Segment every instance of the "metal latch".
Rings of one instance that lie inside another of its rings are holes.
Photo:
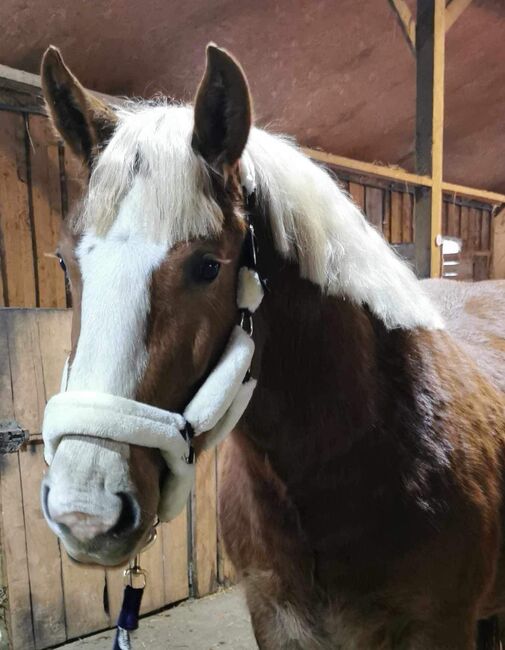
[[[16,421],[0,421],[0,454],[13,453],[17,452],[29,439],[29,432],[21,427]]]

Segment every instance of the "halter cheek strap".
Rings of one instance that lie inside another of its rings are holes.
[[[46,407],[42,431],[45,445],[44,453],[47,464],[51,463],[63,436],[74,435],[104,438],[121,442],[159,449],[170,471],[162,490],[158,515],[163,522],[172,519],[183,509],[194,481],[194,468],[191,438],[206,433],[204,448],[212,448],[235,427],[251,399],[256,383],[248,374],[254,351],[254,341],[240,326],[235,326],[222,356],[216,366],[186,408],[183,414],[175,413],[119,396],[89,391],[66,391],[67,363],[63,372],[62,391],[49,400]],[[240,270],[237,300],[240,310],[251,315],[259,305],[263,296],[263,290],[257,272],[243,266]]]

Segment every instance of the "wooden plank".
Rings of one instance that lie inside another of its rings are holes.
[[[418,174],[431,176],[432,181],[431,192],[424,190],[416,192],[415,230],[416,236],[416,269],[419,277],[438,277],[441,272],[441,249],[436,245],[437,237],[442,232],[443,150],[444,82],[445,39],[444,19],[445,15],[445,0],[417,0],[416,41],[416,170]]]
[[[21,496],[22,492],[18,454],[10,454],[5,456],[2,462],[2,469],[0,477],[2,508],[2,544],[5,560],[9,602],[9,631],[13,650],[31,650],[35,648],[32,614],[31,607],[24,511]]]
[[[396,244],[402,242],[402,196],[400,192],[392,191],[391,194],[391,243]]]
[[[165,603],[170,604],[185,599],[189,596],[189,583],[188,568],[189,564],[188,549],[188,514],[186,508],[182,513],[172,521],[161,526],[161,540],[163,548],[163,558],[165,581]]]
[[[71,560],[62,547],[61,551],[62,561],[63,587],[67,628],[67,637],[70,639],[102,629],[109,627],[109,619],[103,608],[103,598],[105,583],[105,571],[102,567],[78,564]]]
[[[65,361],[71,351],[71,340],[72,310],[37,310],[38,330],[44,385],[45,397],[46,401],[60,390],[61,378]]]
[[[45,521],[40,505],[40,484],[46,468],[43,456],[43,446],[39,444],[30,444],[26,451],[19,453],[20,469],[23,497],[23,506],[25,517],[26,542],[34,632],[36,648],[45,648],[64,642],[66,638],[65,617],[60,552],[58,540]]]
[[[365,213],[370,223],[380,232],[382,232],[383,218],[383,189],[367,186],[365,189]]]
[[[505,208],[493,216],[491,224],[491,268],[490,277],[496,279],[505,278]]]
[[[481,242],[481,249],[486,250],[490,249],[491,218],[491,212],[488,210],[482,210],[481,232],[480,236]]]
[[[41,445],[29,445],[28,449],[19,454],[19,461],[25,519],[26,547],[36,648],[43,648],[62,642],[66,639],[61,573],[61,562],[58,541],[45,522],[40,507],[40,485],[45,467]],[[11,375],[15,419],[34,433],[40,431],[42,414],[46,398],[39,334],[40,321],[47,315],[36,311],[16,310],[10,313],[9,332]],[[45,344],[55,347],[61,347],[61,337],[53,335]]]
[[[382,228],[383,234],[386,240],[391,241],[391,191],[388,189],[384,191],[384,204],[383,223]]]
[[[460,237],[460,222],[461,218],[460,211],[460,206],[456,205],[457,204],[451,202],[447,204],[447,233],[446,231],[447,236],[456,237]]]
[[[415,21],[408,5],[405,0],[388,0],[397,18],[405,38],[410,48],[411,52],[415,54],[415,40],[416,36]]]
[[[411,243],[414,241],[413,232],[413,196],[407,192],[402,192],[402,215],[401,219],[402,225],[402,243]]]
[[[470,4],[473,0],[451,0],[446,9],[445,10],[445,31],[447,32]]]
[[[8,454],[2,458],[2,465],[0,475],[1,515],[2,519],[1,527],[3,558],[8,588],[8,623],[12,650],[33,650],[35,646],[31,609],[28,566],[26,546],[25,521],[22,502],[22,493],[18,454]],[[0,419],[14,420],[13,396],[10,376],[9,331],[9,312],[0,310]]]
[[[220,585],[229,586],[236,583],[238,578],[235,568],[230,559],[227,553],[220,527],[219,508],[219,502],[220,480],[222,467],[225,457],[225,447],[228,443],[228,439],[221,443],[217,449],[217,467],[218,513],[218,576]]]
[[[465,254],[469,248],[469,239],[470,235],[469,224],[469,208],[465,206],[461,206],[460,211],[460,237],[462,241],[462,249]]]
[[[36,256],[39,303],[40,307],[66,308],[66,298],[65,277],[54,254],[57,248],[62,217],[61,208],[60,174],[58,141],[47,118],[37,115],[30,115],[29,120],[30,141],[32,145],[31,152],[32,209],[36,247]]]
[[[475,255],[473,262],[473,281],[480,281],[489,279],[489,256],[485,255]]]
[[[363,185],[358,183],[353,182],[349,182],[349,192],[353,200],[360,209],[363,210],[365,209],[365,189]]]
[[[40,354],[37,315],[37,311],[14,310],[9,313],[8,323],[9,331],[9,343],[11,367],[11,376],[14,404],[14,415],[17,422],[32,434],[40,434],[45,404],[45,393],[42,362]]]
[[[163,557],[163,546],[158,539],[148,550],[141,555],[141,565],[147,574],[147,587],[144,592],[141,609],[141,613],[144,614],[159,609],[165,605],[165,587]]]
[[[443,143],[444,121],[444,94],[445,86],[444,82],[445,68],[445,0],[434,0],[434,58],[433,81],[432,164],[432,178],[433,184],[431,192],[431,277],[441,277],[441,247],[436,243],[442,232],[443,180]]]
[[[61,556],[63,591],[67,628],[67,637],[71,639],[109,626],[109,620],[103,608],[103,594],[105,583],[105,572],[103,568],[77,564],[69,558],[61,546]],[[38,331],[42,359],[45,396],[49,397],[59,390],[63,363],[70,350],[71,311],[58,311],[38,312]]]
[[[199,455],[196,465],[196,478],[193,499],[193,558],[195,595],[199,597],[212,592],[216,589],[218,583],[217,578],[217,511],[216,488],[216,460],[215,451],[212,450]]]
[[[2,245],[2,254],[7,286],[3,288],[7,295],[7,305],[13,307],[36,307],[36,289],[32,243],[32,236],[28,197],[24,119],[22,115],[6,111],[0,111],[0,226]]]
[[[469,208],[469,242],[470,250],[476,251],[480,249],[480,241],[481,219],[481,211],[476,208]]]
[[[442,186],[444,192],[450,193],[461,196],[473,199],[481,200],[495,205],[499,205],[505,203],[505,195],[500,193],[490,191],[483,189],[470,187],[447,182],[443,182]]]

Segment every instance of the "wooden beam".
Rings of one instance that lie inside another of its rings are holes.
[[[452,0],[445,10],[445,31],[447,32],[470,4],[473,0]]]
[[[443,153],[444,119],[445,69],[445,0],[435,0],[434,49],[433,94],[433,122],[432,145],[432,167],[431,232],[431,277],[441,277],[441,247],[437,243],[438,235],[442,235],[443,183]]]
[[[497,205],[505,204],[505,194],[495,192],[482,189],[469,187],[453,183],[443,182],[442,186],[444,193],[451,193],[462,196]]]
[[[397,18],[404,35],[412,52],[415,53],[416,28],[415,21],[411,13],[410,9],[405,0],[389,0],[389,3]]]
[[[436,236],[441,233],[443,178],[443,138],[444,92],[445,26],[445,0],[417,0],[416,39],[416,173],[432,177],[432,188],[421,188],[416,191],[415,226],[416,240],[416,272],[421,277],[439,277],[441,260],[440,249],[436,244]]]
[[[432,188],[432,179],[428,176],[411,173],[398,166],[389,166],[366,162],[305,147],[301,150],[312,159],[341,169],[356,172],[418,187]],[[442,186],[443,193],[458,195],[496,205],[505,204],[505,194],[443,181]]]
[[[427,176],[410,173],[398,166],[390,166],[380,165],[373,163],[364,162],[341,156],[332,154],[309,148],[302,148],[302,151],[311,158],[318,161],[345,169],[383,178],[415,185],[431,187],[431,179]]]

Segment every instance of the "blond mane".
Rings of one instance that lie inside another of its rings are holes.
[[[442,320],[412,272],[364,217],[358,208],[327,172],[308,158],[290,141],[257,128],[252,128],[244,156],[249,174],[253,176],[259,200],[266,208],[276,248],[282,256],[298,261],[301,276],[319,285],[324,293],[346,297],[362,305],[366,304],[389,328],[441,328]],[[118,109],[119,121],[117,129],[93,170],[88,193],[84,203],[81,226],[101,234],[109,229],[117,216],[120,205],[135,183],[142,199],[138,227],[153,239],[171,246],[181,241],[215,236],[222,228],[222,212],[212,197],[208,167],[192,148],[193,110],[190,106],[162,104],[132,103]]]

